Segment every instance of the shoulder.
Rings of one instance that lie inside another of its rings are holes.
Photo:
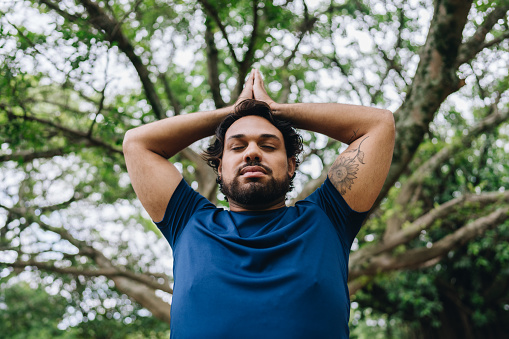
[[[306,201],[321,205],[324,204],[333,204],[341,208],[344,208],[346,212],[361,213],[365,212],[359,212],[352,209],[331,181],[327,175],[325,180],[320,187],[318,187],[315,191],[302,201],[304,202]]]
[[[184,217],[188,218],[199,210],[204,208],[215,209],[216,207],[211,202],[196,191],[182,178],[169,200],[162,220],[154,223],[160,228],[168,226],[171,222],[175,222]]]
[[[303,205],[311,203],[319,207],[327,216],[340,234],[346,233],[348,238],[351,243],[360,229],[363,222],[369,211],[363,212],[359,212],[351,208],[329,179],[328,177],[321,186],[305,199],[297,204]]]

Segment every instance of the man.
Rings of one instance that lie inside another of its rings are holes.
[[[253,69],[237,102],[233,107],[173,117],[130,130],[124,140],[125,159],[133,187],[146,210],[170,243],[174,257],[174,288],[171,322],[171,338],[348,338],[349,298],[347,283],[349,250],[365,216],[377,197],[388,172],[394,145],[394,119],[389,111],[359,106],[336,104],[278,104],[267,95],[259,70]],[[298,162],[296,157],[300,150],[299,139],[286,122],[300,128],[321,133],[350,145],[335,161],[324,184],[306,199],[291,207],[285,207],[285,196],[291,184]],[[176,168],[166,160],[199,139],[212,135],[217,127],[216,140],[205,153],[206,160],[217,170],[219,184],[229,203],[230,211],[217,208],[188,186]]]

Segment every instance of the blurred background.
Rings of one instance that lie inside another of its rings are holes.
[[[508,0],[323,0],[234,1],[218,0],[95,0],[0,0],[0,330],[2,338],[168,338],[172,289],[172,254],[169,246],[144,211],[131,188],[122,155],[122,139],[127,129],[166,117],[223,107],[235,101],[251,68],[260,68],[271,96],[278,102],[338,102],[387,108],[394,112],[397,134],[394,158],[384,189],[353,245],[350,260],[351,338],[503,338],[509,333],[509,65]],[[288,204],[312,192],[324,180],[328,167],[345,146],[324,136],[302,131],[306,149]],[[216,187],[214,174],[199,157],[208,140],[201,140],[172,159],[191,186],[218,205],[228,205]]]

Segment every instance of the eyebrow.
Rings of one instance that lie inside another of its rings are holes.
[[[273,134],[261,134],[260,137],[264,139],[276,139],[277,141],[281,141],[279,137]],[[244,138],[247,136],[244,134],[235,134],[237,135],[233,135],[229,137],[228,137],[227,141],[231,139],[239,139]]]

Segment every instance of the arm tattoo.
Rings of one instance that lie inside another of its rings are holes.
[[[351,135],[350,139],[345,143],[349,145],[350,144],[355,140],[357,139],[357,135],[358,129],[354,131],[352,137]]]
[[[332,183],[337,188],[341,195],[346,195],[347,189],[351,190],[351,187],[357,177],[356,176],[360,164],[365,164],[364,159],[364,152],[360,150],[362,143],[370,136],[366,136],[361,142],[357,148],[343,152],[346,153],[355,153],[351,156],[347,156],[339,157],[332,166],[329,172],[329,176]],[[356,162],[357,159],[359,163]]]

